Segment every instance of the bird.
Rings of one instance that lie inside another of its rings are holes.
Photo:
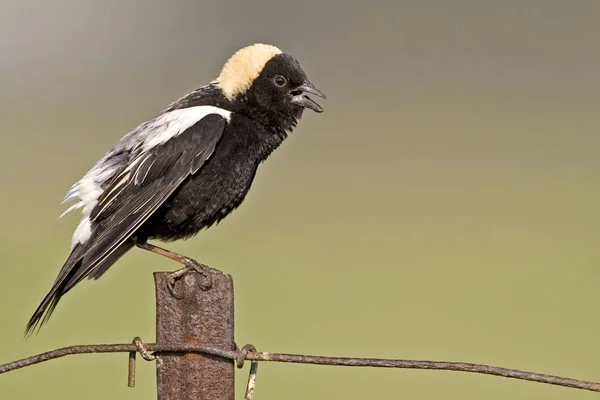
[[[26,326],[26,335],[39,330],[47,321],[63,295],[84,279],[97,279],[122,256],[135,247],[162,255],[196,270],[204,266],[189,258],[152,244],[148,240],[167,242],[188,239],[222,220],[242,203],[251,186],[258,167],[281,144],[297,125],[305,108],[320,113],[324,110],[310,95],[325,99],[325,95],[310,81],[297,59],[272,44],[255,43],[239,49],[225,63],[216,79],[171,103],[167,108],[129,132],[78,181],[67,192],[63,203],[73,203],[62,215],[80,208],[82,217],[72,236],[70,253],[59,272],[52,286],[35,311]]]

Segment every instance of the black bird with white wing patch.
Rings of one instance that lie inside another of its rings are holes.
[[[85,278],[98,278],[124,254],[135,246],[166,256],[189,267],[197,267],[192,260],[148,243],[148,238],[169,241],[188,238],[218,222],[241,204],[250,187],[258,167],[282,142],[296,125],[306,107],[319,113],[324,110],[308,94],[326,98],[308,79],[297,60],[272,45],[255,44],[237,51],[227,62],[216,80],[176,101],[156,117],[142,124],[122,138],[118,144],[95,164],[93,168],[69,190],[64,202],[77,201],[66,211],[81,208],[83,217],[72,238],[72,251],[51,288],[27,324],[26,332],[30,333],[46,321],[63,295]]]

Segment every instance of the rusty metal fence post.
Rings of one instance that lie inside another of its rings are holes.
[[[205,276],[193,271],[184,275],[170,289],[168,279],[169,273],[161,272],[155,273],[157,311],[156,344],[200,344],[225,349],[234,349],[234,325],[233,282],[231,276],[216,271],[212,271]],[[192,353],[161,353],[156,356],[157,368],[157,388],[158,400],[234,400],[234,363],[230,360],[206,354]]]

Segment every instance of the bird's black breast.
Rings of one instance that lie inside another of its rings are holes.
[[[199,171],[187,178],[154,214],[140,228],[136,234],[140,239],[149,238],[157,238],[164,241],[168,241],[191,237],[199,231],[218,222],[241,204],[249,190],[259,164],[280,144],[283,138],[278,139],[259,124],[239,114],[232,114],[231,120],[225,129],[213,155]]]

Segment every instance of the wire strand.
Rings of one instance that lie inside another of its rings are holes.
[[[371,367],[438,370],[465,372],[491,375],[591,391],[600,392],[600,383],[526,371],[473,363],[438,361],[395,359],[335,357],[294,354],[274,353],[249,351],[243,356],[246,361],[277,362],[337,366]],[[157,353],[159,357],[161,352],[203,353],[237,361],[243,353],[239,350],[228,350],[193,344],[145,344],[139,343],[122,344],[75,345],[54,350],[0,365],[0,374],[54,359],[76,354],[113,353],[123,352],[127,353],[143,351]]]

